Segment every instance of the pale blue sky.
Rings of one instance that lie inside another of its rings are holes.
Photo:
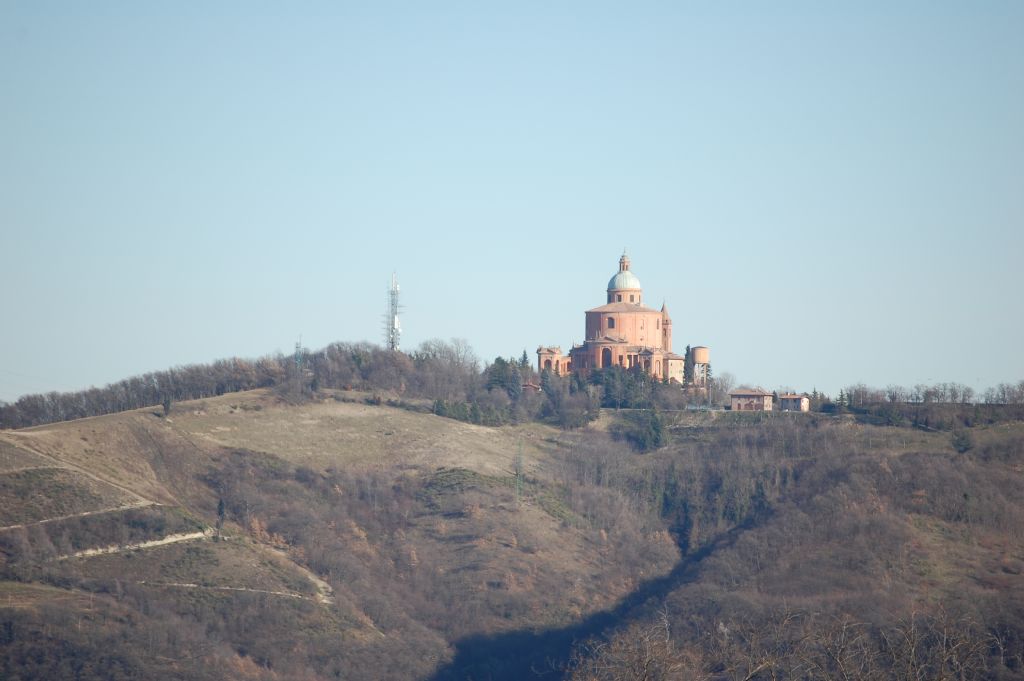
[[[404,289],[406,348],[433,337],[465,337],[483,359],[582,340],[584,310],[600,304],[624,246],[651,304],[669,303],[677,345],[709,344],[714,369],[755,385],[834,391],[858,380],[874,385],[956,380],[978,388],[1024,377],[1020,262],[1024,240],[1024,3],[682,3],[522,2],[508,3],[57,3],[0,1],[0,400],[35,391],[77,389],[172,365],[290,350],[299,334],[314,349],[336,340],[379,342],[386,285],[394,269]]]

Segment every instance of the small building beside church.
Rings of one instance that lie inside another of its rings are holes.
[[[773,394],[760,389],[742,389],[730,392],[730,409],[733,411],[772,411],[773,407]]]
[[[780,411],[789,411],[806,412],[810,411],[810,398],[804,394],[796,394],[788,393],[779,395],[779,407]]]

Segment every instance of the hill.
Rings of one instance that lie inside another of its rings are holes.
[[[763,666],[748,678],[818,678],[793,672],[801,632],[832,630],[821,622],[850,621],[879,651],[901,624],[920,615],[922,631],[942,621],[979,645],[963,678],[1021,678],[1024,655],[1024,425],[1007,423],[969,428],[971,447],[959,452],[948,433],[859,423],[849,416],[689,414],[668,419],[671,444],[641,456],[617,439],[625,414],[607,412],[589,429],[570,433],[537,423],[489,428],[386,404],[366,393],[323,390],[303,404],[289,404],[270,391],[256,390],[148,409],[0,433],[0,675],[4,678],[517,679],[539,672],[583,678],[625,678],[637,643],[656,625],[672,630],[670,650],[647,648],[659,663],[686,661],[695,677],[744,678],[730,666],[744,660]],[[893,674],[896,657],[875,660],[880,674]]]
[[[658,527],[598,542],[562,500],[554,481],[562,433],[539,425],[494,429],[363,402],[363,395],[345,394],[291,407],[263,390],[177,405],[167,418],[158,410],[140,410],[0,434],[0,506],[3,510],[2,544],[9,637],[5,644],[7,671],[40,675],[59,668],[31,670],[31,650],[46,649],[47,664],[76,664],[83,656],[119,654],[120,660],[95,662],[98,677],[109,677],[113,664],[130,677],[222,678],[223,674],[275,678],[307,674],[328,679],[362,664],[382,678],[421,678],[452,656],[451,642],[472,633],[559,626],[613,603],[635,584],[634,565],[640,574],[667,571],[678,556],[674,545]],[[518,504],[514,480],[517,456],[522,460],[523,480]],[[67,660],[52,659],[54,650],[66,651]],[[135,635],[147,637],[141,650]]]

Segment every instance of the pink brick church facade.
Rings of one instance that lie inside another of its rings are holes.
[[[584,372],[616,365],[629,369],[638,366],[657,379],[683,383],[685,357],[672,352],[672,321],[665,305],[659,310],[643,306],[643,292],[639,280],[630,270],[630,260],[624,253],[619,262],[619,270],[608,282],[606,304],[586,311],[585,342],[575,346],[564,356],[559,346],[538,347],[538,371],[549,370],[561,375],[576,371]]]

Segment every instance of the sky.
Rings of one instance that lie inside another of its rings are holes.
[[[465,338],[483,360],[583,341],[584,310],[600,305],[624,248],[650,305],[670,307],[676,346],[709,345],[714,374],[732,373],[741,384],[834,392],[845,386],[959,382],[978,388],[1024,379],[1024,319],[1020,278],[1024,241],[1024,11],[1022,2],[515,2],[91,3],[0,0],[0,401],[31,392],[79,389],[177,365],[290,351],[298,339],[314,350],[336,341],[381,341],[387,286],[394,271],[402,287],[404,350],[432,338]]]

